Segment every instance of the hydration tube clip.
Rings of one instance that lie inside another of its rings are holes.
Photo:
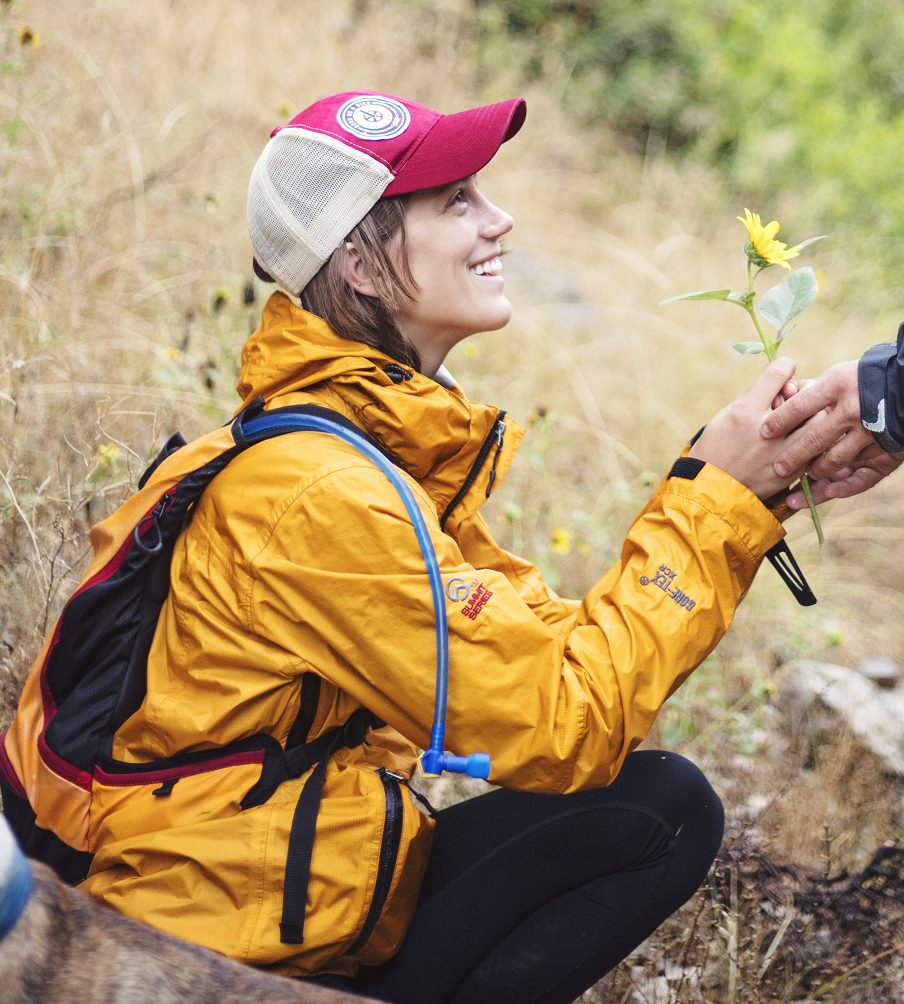
[[[137,547],[147,555],[155,555],[163,549],[163,535],[158,521],[161,515],[165,512],[168,500],[166,495],[158,501],[148,518],[152,521],[148,531],[148,537],[152,530],[156,535],[156,541],[152,544],[148,544],[142,539],[139,531],[145,521],[143,520],[135,526],[132,532],[133,541]]]

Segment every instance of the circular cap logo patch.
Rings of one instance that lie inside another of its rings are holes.
[[[402,134],[408,127],[411,121],[409,112],[399,101],[383,96],[368,95],[351,99],[343,104],[337,114],[337,121],[343,129],[360,139],[375,141],[392,139]]]

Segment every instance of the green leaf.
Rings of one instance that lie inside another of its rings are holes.
[[[523,510],[516,503],[509,503],[504,507],[503,514],[506,521],[513,523],[517,520],[523,517]]]
[[[822,236],[815,237],[807,240],[798,245],[799,250],[801,250],[810,244],[814,242],[825,238],[826,234]]]
[[[782,330],[775,340],[774,344],[777,345],[787,337],[798,325],[795,323]]]
[[[758,308],[763,317],[780,332],[792,319],[800,314],[814,299],[818,291],[818,286],[812,267],[806,266],[790,274],[783,282],[764,293],[760,298]]]
[[[751,292],[731,292],[727,298],[727,301],[735,303],[745,308],[752,299],[754,294]]]
[[[726,300],[730,295],[731,291],[728,289],[714,289],[704,291],[688,293],[660,301],[659,306],[665,305],[669,303],[681,300],[707,300],[711,299]]]
[[[733,348],[741,354],[755,354],[764,352],[764,345],[759,341],[750,341],[735,344]]]

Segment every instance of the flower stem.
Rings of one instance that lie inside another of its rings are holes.
[[[751,299],[745,306],[754,324],[764,348],[768,360],[771,362],[776,358],[777,345],[768,341],[763,331]]]
[[[755,277],[752,273],[752,263],[748,257],[747,266],[748,288],[748,296],[745,307],[751,318],[762,343],[769,362],[774,361],[776,353],[776,345],[768,341],[762,329],[753,303],[754,281]]]
[[[812,495],[808,478],[804,473],[800,479],[801,487],[807,501],[812,521],[816,530],[820,551],[824,548],[825,541],[820,519]],[[775,360],[777,353],[778,343],[768,341],[760,324],[751,296],[745,306],[753,322],[764,348],[767,359],[771,362]],[[748,259],[747,267],[748,279],[748,293],[753,294],[753,284],[755,277],[752,273],[750,260]]]
[[[825,541],[820,519],[813,499],[808,478],[806,474],[802,474],[800,479],[801,487],[807,501],[813,523],[817,533],[820,551],[821,553],[825,545]]]

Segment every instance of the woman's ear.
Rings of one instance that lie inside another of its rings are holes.
[[[357,249],[352,242],[346,241],[335,250],[334,255],[338,257],[338,262],[342,276],[356,292],[366,296],[377,297],[378,293],[368,274],[363,262]]]

